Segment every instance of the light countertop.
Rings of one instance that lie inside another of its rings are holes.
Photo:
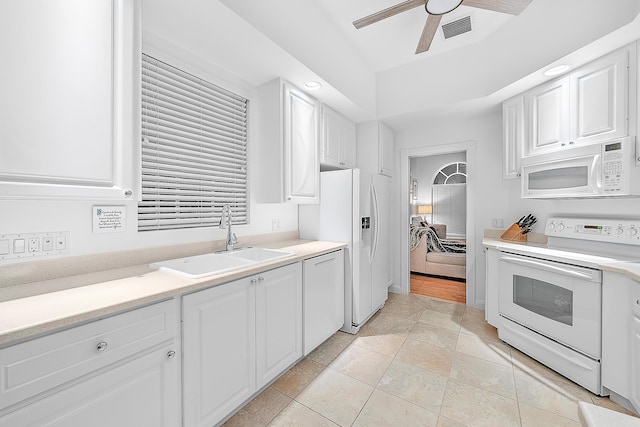
[[[267,247],[293,252],[294,256],[255,264],[228,272],[197,279],[193,279],[166,272],[153,270],[146,265],[133,266],[47,281],[34,284],[33,289],[57,289],[48,293],[37,292],[31,295],[25,295],[0,302],[0,346],[73,325],[132,309],[224,283],[337,250],[347,246],[343,243],[316,241],[295,240],[270,244]],[[69,288],[64,288],[60,282],[69,282]]]

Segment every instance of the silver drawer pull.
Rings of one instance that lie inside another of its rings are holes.
[[[263,276],[259,276],[258,279],[259,282],[261,282],[265,280]]]
[[[167,355],[167,359],[169,359],[170,360],[174,358],[176,354],[175,351],[171,350],[172,351],[168,351]]]
[[[97,351],[104,351],[107,347],[108,346],[107,342],[99,342],[96,347]]]
[[[257,283],[257,279],[254,278],[250,280],[250,284],[255,285]]]

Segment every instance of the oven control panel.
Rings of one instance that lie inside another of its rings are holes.
[[[604,219],[582,218],[570,218],[554,217],[548,219],[545,230],[545,235],[552,237],[559,237],[588,240],[614,243],[631,244],[640,245],[640,220],[626,220]]]

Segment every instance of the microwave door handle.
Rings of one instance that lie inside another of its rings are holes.
[[[586,272],[580,271],[566,267],[561,267],[540,261],[530,259],[510,257],[508,256],[504,256],[499,259],[501,260],[515,264],[534,267],[548,271],[595,282],[600,280],[591,272]]]

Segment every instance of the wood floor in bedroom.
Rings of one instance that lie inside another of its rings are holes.
[[[450,301],[462,303],[466,303],[466,283],[461,281],[449,280],[444,278],[434,277],[411,273],[410,284],[410,292],[413,294],[435,298]]]

